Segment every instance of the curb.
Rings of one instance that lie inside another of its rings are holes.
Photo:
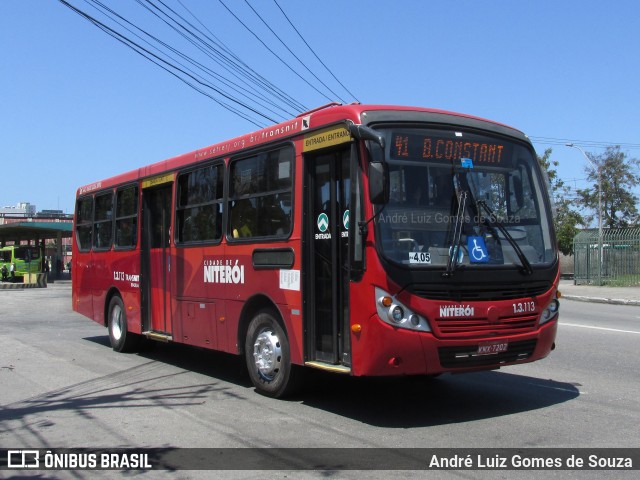
[[[640,306],[640,300],[621,299],[617,299],[600,297],[592,297],[573,295],[569,295],[562,293],[561,300],[565,299],[570,300],[585,302],[620,305]]]
[[[35,288],[47,288],[46,284],[42,285],[34,284],[14,283],[10,283],[6,284],[7,283],[1,283],[0,286],[0,290],[15,290]]]

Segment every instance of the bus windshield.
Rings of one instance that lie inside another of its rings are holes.
[[[376,221],[377,235],[381,253],[386,259],[409,268],[447,268],[507,265],[526,269],[554,262],[556,254],[552,239],[547,193],[533,150],[523,143],[463,130],[442,130],[411,128],[385,128],[390,182],[390,201],[383,207],[379,207]]]
[[[39,260],[40,254],[39,256],[39,251],[38,247],[22,246],[15,247],[14,255],[16,260],[22,260],[26,262],[30,262]]]

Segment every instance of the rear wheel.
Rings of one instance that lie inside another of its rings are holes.
[[[271,311],[262,311],[253,318],[249,326],[245,343],[245,359],[252,382],[258,391],[267,396],[278,398],[291,394],[298,387],[300,372],[291,363],[290,348],[286,334],[284,330],[276,319],[276,314]]]
[[[129,331],[128,328],[126,313],[123,302],[119,295],[115,295],[110,302],[108,312],[108,326],[110,342],[113,349],[118,352],[129,352],[133,351],[137,348],[140,341],[140,336]]]

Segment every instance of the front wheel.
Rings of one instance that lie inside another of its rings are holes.
[[[300,373],[292,366],[290,358],[290,349],[287,337],[283,329],[276,319],[275,314],[270,311],[262,311],[253,318],[249,326],[245,343],[245,358],[251,380],[258,391],[267,396],[279,398],[292,393],[298,386]]]
[[[128,331],[127,319],[123,301],[117,294],[111,300],[109,304],[108,315],[108,326],[110,342],[113,349],[118,352],[130,352],[136,349],[140,340],[140,336]]]

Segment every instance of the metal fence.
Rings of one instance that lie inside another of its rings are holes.
[[[601,239],[597,228],[580,231],[574,238],[574,278],[577,285],[585,284],[619,286],[640,286],[640,228],[619,228],[615,229],[603,229]]]

